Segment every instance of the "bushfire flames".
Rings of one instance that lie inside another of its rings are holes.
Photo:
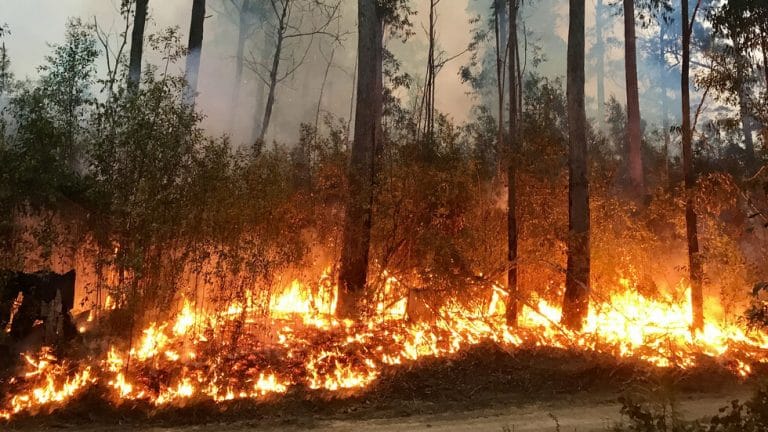
[[[184,300],[178,313],[167,321],[149,323],[130,344],[116,343],[98,355],[77,362],[57,359],[50,348],[25,356],[27,371],[10,381],[11,394],[0,407],[0,419],[10,419],[21,413],[49,412],[92,388],[116,405],[134,400],[159,407],[180,406],[205,400],[220,401],[277,397],[299,387],[321,391],[352,393],[372,384],[387,366],[404,364],[426,357],[448,356],[487,340],[509,350],[523,346],[544,346],[598,351],[624,358],[639,359],[660,367],[693,368],[702,356],[709,356],[743,376],[749,375],[755,362],[768,362],[768,334],[743,329],[738,324],[712,320],[697,335],[690,334],[690,303],[650,299],[636,293],[629,280],[618,280],[619,292],[602,301],[594,299],[584,331],[575,334],[559,326],[560,309],[544,300],[524,307],[518,328],[507,327],[503,318],[505,291],[494,285],[491,299],[480,307],[461,306],[455,301],[434,312],[434,318],[417,323],[405,319],[407,298],[391,299],[392,293],[401,292],[398,280],[389,276],[384,288],[391,300],[379,302],[375,317],[359,324],[335,319],[336,289],[326,273],[312,289],[297,280],[272,295],[268,314],[257,308],[247,295],[245,301],[234,301],[214,311]]]

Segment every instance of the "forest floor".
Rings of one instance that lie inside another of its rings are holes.
[[[187,432],[299,431],[306,430],[335,432],[370,431],[492,431],[607,431],[622,420],[619,396],[628,395],[656,404],[674,400],[680,416],[687,420],[710,417],[734,399],[747,400],[759,378],[742,381],[714,361],[706,362],[691,370],[656,369],[636,361],[622,360],[599,354],[550,349],[529,349],[511,353],[490,345],[470,350],[453,359],[427,359],[412,366],[383,371],[381,378],[361,395],[316,394],[305,389],[297,389],[272,401],[206,404],[157,412],[141,406],[113,408],[94,395],[85,395],[65,409],[48,416],[24,418],[0,428],[25,432],[50,430],[94,432],[98,431]]]
[[[476,410],[427,414],[402,414],[397,417],[388,417],[386,413],[379,417],[348,419],[324,418],[322,414],[291,417],[278,421],[248,420],[206,423],[201,425],[165,426],[144,426],[133,424],[70,424],[59,422],[20,429],[25,431],[38,430],[91,432],[104,431],[127,432],[131,431],[150,432],[270,432],[274,431],[363,432],[406,431],[419,432],[435,431],[458,432],[552,432],[556,431],[605,432],[626,420],[620,416],[620,405],[614,396],[606,395],[580,395],[579,399],[567,398],[538,403],[504,406]],[[744,400],[749,397],[748,389],[731,389],[731,391],[708,394],[691,394],[679,395],[678,407],[680,419],[692,420],[710,417],[731,400],[736,399]],[[414,405],[413,410],[418,412],[421,407]],[[435,406],[428,406],[427,410],[434,410]]]

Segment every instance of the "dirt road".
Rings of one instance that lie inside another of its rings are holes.
[[[126,432],[130,431],[147,432],[245,432],[300,431],[309,430],[319,432],[386,432],[390,431],[429,432],[437,431],[454,432],[501,432],[506,430],[517,432],[554,432],[558,423],[562,432],[606,431],[621,421],[620,405],[614,398],[593,396],[571,400],[563,399],[553,402],[529,404],[521,406],[498,407],[462,412],[422,415],[408,415],[404,417],[372,418],[349,420],[298,416],[286,419],[284,423],[271,422],[267,424],[258,421],[248,420],[232,423],[216,423],[194,426],[172,427],[143,427],[113,425],[71,426],[59,423],[35,430],[47,430],[89,432],[105,431]],[[697,395],[693,394],[679,396],[678,409],[681,417],[690,420],[711,416],[733,399],[745,400],[750,396],[746,389],[721,393]],[[414,405],[414,411],[418,412],[421,408]]]

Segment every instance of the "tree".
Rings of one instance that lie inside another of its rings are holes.
[[[197,92],[203,40],[204,32],[204,25],[206,9],[206,0],[193,0],[187,57],[185,77],[187,82],[187,86],[184,97],[186,103],[190,105],[194,105]]]
[[[358,0],[358,62],[357,95],[354,132],[348,176],[349,186],[349,195],[345,218],[339,278],[339,291],[337,313],[340,317],[355,318],[361,313],[361,301],[367,281],[375,169],[374,160],[376,152],[382,141],[383,81],[383,37],[384,13],[377,0]]]
[[[681,0],[682,8],[682,61],[681,65],[682,73],[681,77],[682,111],[682,139],[683,167],[685,182],[686,201],[685,208],[685,217],[688,246],[689,274],[691,287],[692,325],[692,330],[701,330],[704,324],[703,305],[703,264],[700,254],[698,238],[697,217],[693,195],[696,184],[696,178],[693,163],[691,115],[690,94],[690,77],[691,35],[697,12],[701,4],[701,0],[697,0],[696,6],[690,19],[688,0]]]
[[[430,0],[429,7],[429,26],[427,30],[428,43],[427,64],[424,87],[423,89],[419,112],[417,140],[421,138],[425,146],[431,145],[434,139],[435,120],[436,82],[437,76],[447,63],[457,58],[471,49],[469,48],[459,53],[446,58],[444,51],[438,50],[437,43],[437,34],[436,29],[438,18],[437,8],[442,0]]]
[[[637,57],[635,27],[635,17],[634,0],[624,0],[625,67],[628,123],[627,121],[628,155],[628,166],[630,180],[634,196],[638,197],[644,193],[644,180],[642,156],[642,137],[640,119],[639,94],[637,72]]]
[[[567,100],[569,143],[569,230],[567,244],[567,269],[562,321],[564,325],[575,330],[581,329],[588,313],[589,304],[590,264],[590,223],[587,140],[586,136],[587,128],[585,105],[585,65],[584,61],[585,47],[585,0],[570,0],[570,4],[567,64]]]
[[[506,45],[508,41],[502,41],[503,35],[508,35],[507,24],[507,10],[505,0],[494,0],[493,7],[494,19],[495,52],[496,74],[497,93],[498,141],[498,149],[497,153],[501,154],[504,144],[504,123],[505,116],[504,112],[505,104],[505,69],[508,53],[508,49],[503,49]]]
[[[596,60],[597,103],[598,123],[600,130],[605,131],[606,125],[606,118],[605,105],[606,101],[605,90],[605,55],[606,47],[604,31],[605,23],[606,8],[602,0],[597,0],[595,8],[595,39],[594,52]]]
[[[39,68],[43,74],[40,87],[48,115],[53,122],[61,141],[56,147],[59,154],[59,160],[65,162],[73,172],[79,169],[80,150],[78,140],[79,133],[83,127],[82,120],[85,110],[93,104],[91,90],[96,74],[95,62],[99,54],[92,28],[84,24],[78,18],[68,22],[65,43],[55,47],[53,54],[46,57],[46,64]],[[45,143],[50,146],[55,143]]]
[[[516,198],[517,185],[516,154],[521,143],[520,113],[519,96],[522,89],[519,65],[518,18],[521,0],[509,0],[509,18],[508,53],[507,60],[508,64],[509,100],[509,145],[507,151],[507,197],[508,201],[507,222],[507,255],[509,268],[507,272],[507,289],[509,294],[506,309],[506,320],[508,325],[516,325],[518,310],[518,289],[517,285],[518,273],[518,234]]]
[[[144,37],[146,22],[148,11],[148,6],[149,0],[136,0],[136,7],[134,15],[131,43],[128,78],[129,84],[134,87],[138,85],[141,79],[142,60],[143,56]]]
[[[0,98],[2,98],[10,89],[13,82],[13,74],[10,69],[11,63],[7,50],[6,46],[3,41],[0,45]],[[0,99],[0,107],[2,106],[2,102]]]
[[[11,84],[13,81],[13,75],[10,69],[11,62],[4,42],[0,43],[0,97],[10,90]],[[0,41],[8,31],[6,25],[0,25]]]
[[[753,171],[758,167],[752,133],[754,129],[754,117],[759,116],[759,107],[763,104],[755,98],[751,91],[758,82],[756,74],[759,62],[755,57],[762,51],[764,64],[766,53],[766,41],[768,37],[768,5],[744,0],[736,0],[724,4],[713,10],[709,16],[716,37],[722,41],[715,54],[720,60],[710,73],[708,79],[720,93],[738,106],[745,146],[748,170]],[[767,72],[764,84],[768,89],[768,72]]]
[[[496,32],[496,63],[498,68],[496,76],[498,83],[500,93],[504,93],[507,87],[506,74],[504,70],[507,60],[507,48],[509,32],[509,12],[507,4],[508,0],[493,0],[494,31]],[[499,114],[499,129],[503,131],[504,125],[504,95],[500,94],[499,105],[500,103]]]
[[[317,0],[269,0],[273,16],[269,21],[274,22],[271,31],[274,43],[271,60],[265,64],[257,61],[251,62],[251,68],[267,87],[268,92],[260,128],[256,142],[263,142],[268,132],[276,100],[277,85],[292,76],[303,64],[309,52],[315,37],[321,36],[330,37],[337,41],[341,38],[340,34],[329,30],[332,24],[339,19],[341,0],[330,3]],[[307,38],[309,42],[302,46],[300,40]],[[309,21],[308,27],[301,26],[305,21]],[[282,67],[284,62],[290,62],[286,67]]]
[[[131,27],[133,6],[133,2],[126,0],[121,3],[120,13],[123,23],[123,30],[117,34],[117,45],[113,48],[112,41],[113,34],[103,29],[94,15],[94,31],[103,51],[107,71],[107,75],[106,79],[102,81],[107,92],[108,97],[114,94],[114,87],[118,80],[118,76],[123,69],[125,58],[124,52],[128,46],[129,34]],[[140,69],[139,75],[135,83],[128,79],[128,87],[135,90],[139,83],[140,77]]]

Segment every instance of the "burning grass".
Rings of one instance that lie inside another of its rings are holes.
[[[490,302],[474,308],[450,301],[434,311],[433,319],[420,322],[407,321],[405,299],[378,304],[374,318],[358,323],[333,319],[336,289],[325,274],[314,291],[296,281],[274,294],[266,315],[251,301],[235,301],[213,310],[184,301],[178,312],[163,322],[150,322],[132,342],[99,343],[80,360],[57,359],[48,347],[37,354],[25,354],[24,371],[9,380],[5,387],[10,390],[0,410],[0,417],[8,421],[20,415],[47,413],[66,406],[84,394],[96,395],[112,406],[142,406],[154,411],[206,404],[257,403],[309,395],[323,399],[357,397],[376,387],[380,393],[429,391],[430,385],[420,386],[418,377],[393,379],[428,362],[450,363],[478,346],[493,346],[498,352],[485,361],[482,376],[503,372],[504,356],[514,358],[516,353],[534,350],[556,350],[675,370],[693,370],[709,363],[744,378],[762,363],[768,362],[768,334],[755,331],[749,332],[737,325],[710,320],[701,333],[690,334],[690,303],[679,304],[641,296],[627,287],[602,302],[594,302],[584,332],[573,333],[558,326],[560,310],[543,300],[524,309],[519,329],[509,328],[503,321],[503,292],[495,287]],[[397,279],[389,278],[385,290],[399,292]],[[561,367],[567,370],[573,363],[564,357]]]

